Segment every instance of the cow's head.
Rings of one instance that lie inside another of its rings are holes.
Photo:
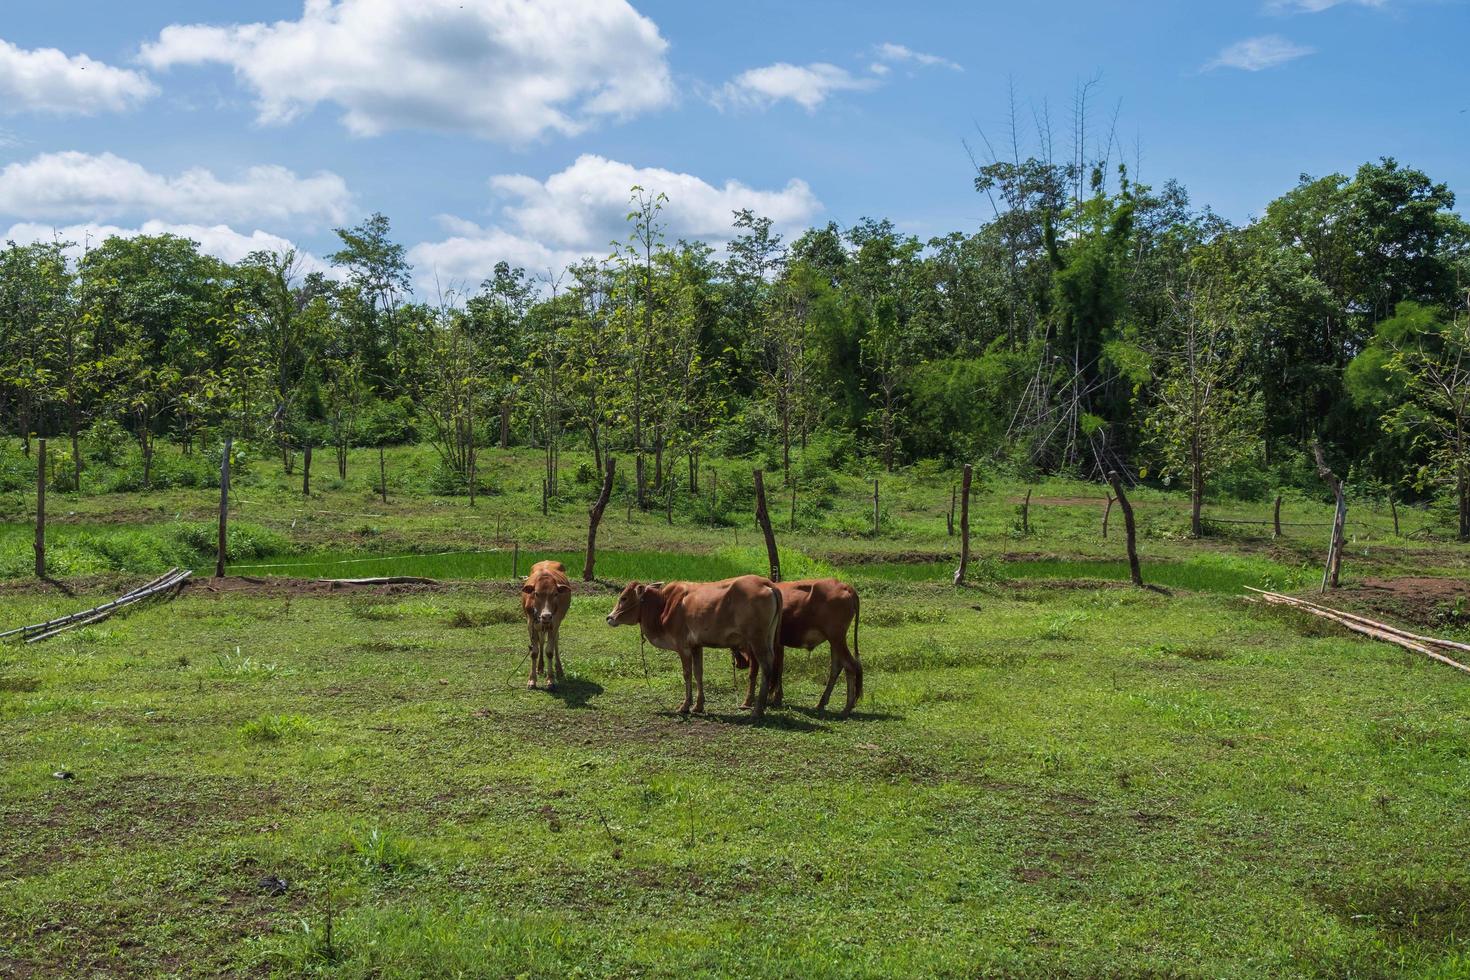
[[[543,574],[536,577],[535,581],[528,581],[523,586],[523,605],[533,622],[542,625],[549,625],[553,622],[558,597],[562,594],[570,592],[570,586],[565,583],[559,583],[552,576]]]
[[[607,616],[608,626],[635,625],[639,623],[641,608],[646,601],[658,595],[657,591],[664,583],[643,584],[632,580],[625,587],[620,594],[612,612]]]

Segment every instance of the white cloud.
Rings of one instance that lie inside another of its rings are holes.
[[[1222,68],[1230,68],[1254,72],[1278,66],[1315,52],[1313,48],[1299,45],[1279,35],[1267,35],[1240,41],[1223,49],[1215,59],[1204,66],[1206,71]]]
[[[222,180],[206,169],[194,168],[171,177],[153,173],[138,164],[107,152],[99,155],[71,151],[45,154],[0,168],[0,212],[26,220],[68,220],[101,221],[132,217],[200,224],[266,221],[292,221],[309,225],[346,220],[352,197],[342,178],[327,171],[303,178],[280,166],[257,166],[246,170],[239,180]]]
[[[1275,13],[1319,13],[1340,5],[1347,4],[1373,8],[1381,8],[1387,5],[1388,0],[1268,0],[1267,11]]]
[[[778,230],[790,233],[804,228],[823,207],[804,181],[792,179],[780,190],[760,190],[732,180],[717,186],[692,175],[659,168],[640,168],[594,155],[583,155],[567,168],[543,181],[522,174],[491,177],[491,189],[503,202],[499,221],[486,226],[450,217],[441,218],[449,237],[415,246],[409,253],[421,281],[476,286],[501,259],[534,272],[562,268],[581,257],[604,257],[612,251],[612,243],[626,238],[630,188],[635,185],[668,196],[661,215],[669,244],[680,238],[699,239],[719,246],[731,236],[732,211],[747,208],[772,219]]]
[[[856,76],[847,70],[831,64],[818,62],[803,66],[782,62],[746,70],[724,85],[713,100],[720,106],[765,108],[780,100],[790,100],[812,112],[834,93],[845,91],[860,91],[872,89],[879,83],[877,78]]]
[[[877,46],[875,50],[880,62],[893,63],[911,63],[926,67],[942,67],[956,71],[963,71],[962,66],[955,62],[937,55],[916,51],[900,44],[886,42]]]
[[[133,107],[157,94],[158,88],[141,72],[110,66],[82,54],[70,56],[54,48],[25,50],[0,38],[0,114],[11,115],[26,111],[89,115],[106,111],[122,111]]]
[[[171,25],[141,51],[142,62],[156,68],[217,62],[232,66],[238,79],[255,91],[261,122],[286,123],[324,101],[340,106],[348,131],[365,137],[401,127],[470,134],[520,144],[549,133],[576,134],[601,118],[629,116],[670,103],[673,90],[664,56],[667,45],[655,24],[621,0],[373,0],[307,0],[300,20],[225,26]]]
[[[3,240],[24,243],[59,240],[73,243],[72,255],[78,255],[89,246],[95,247],[108,237],[132,238],[141,235],[171,234],[191,239],[198,243],[202,252],[232,263],[239,261],[252,252],[260,250],[283,252],[297,247],[290,240],[261,230],[243,233],[223,224],[211,226],[151,220],[133,228],[97,223],[85,223],[59,227],[33,222],[16,223],[4,234]],[[303,272],[320,271],[332,273],[331,267],[315,255],[296,249]]]

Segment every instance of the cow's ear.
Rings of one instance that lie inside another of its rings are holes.
[[[560,593],[569,593],[571,590],[571,586],[566,583],[559,583],[556,590]]]
[[[656,582],[648,585],[647,588],[651,590],[658,590],[662,588],[665,584],[664,582]]]
[[[534,593],[534,587],[531,583],[527,583],[523,585],[523,586],[521,591],[526,594],[530,594]]]

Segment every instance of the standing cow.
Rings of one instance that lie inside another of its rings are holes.
[[[839,674],[846,673],[847,698],[841,717],[849,717],[862,693],[862,669],[858,654],[859,597],[851,586],[836,579],[822,579],[779,583],[778,588],[782,597],[781,625],[774,660],[775,668],[770,703],[778,706],[783,698],[782,681],[785,647],[813,650],[823,642],[829,643],[831,661],[828,681],[817,710],[825,710]],[[745,650],[735,650],[736,667],[750,666],[746,706],[750,705],[756,686],[756,667]],[[853,631],[852,651],[847,647],[847,631],[850,624]]]
[[[749,575],[713,583],[678,582],[646,584],[631,581],[622,592],[607,619],[609,626],[637,625],[645,638],[657,648],[675,651],[679,655],[684,674],[685,696],[678,713],[687,714],[691,708],[691,671],[698,690],[692,708],[697,714],[704,711],[703,654],[704,647],[728,647],[751,651],[753,686],[756,667],[763,673],[752,716],[758,720],[763,714],[775,675],[776,634],[781,620],[782,594],[773,582],[763,577]]]
[[[528,688],[536,689],[539,670],[547,676],[547,690],[555,690],[556,682],[564,678],[559,647],[559,628],[569,609],[571,600],[571,584],[562,563],[548,560],[535,563],[522,587],[522,603],[529,629],[531,662]]]

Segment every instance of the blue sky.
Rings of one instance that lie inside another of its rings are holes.
[[[755,206],[790,232],[808,224],[882,216],[920,236],[977,228],[989,206],[974,191],[963,141],[1003,140],[1012,86],[1030,139],[1035,108],[1050,105],[1058,153],[1069,153],[1071,100],[1078,82],[1095,76],[1093,128],[1098,139],[1114,117],[1129,160],[1141,151],[1143,180],[1181,179],[1197,202],[1243,222],[1306,173],[1349,172],[1361,162],[1390,154],[1470,196],[1470,6],[1463,0],[1275,0],[1037,4],[820,2],[623,0],[263,0],[201,4],[192,0],[5,0],[0,16],[0,235],[19,238],[175,229],[231,260],[252,247],[290,242],[317,257],[332,250],[331,228],[381,209],[412,253],[422,283],[473,285],[499,258],[540,270],[583,253],[606,254],[634,180],[669,194],[669,233],[719,239],[731,206]]]

